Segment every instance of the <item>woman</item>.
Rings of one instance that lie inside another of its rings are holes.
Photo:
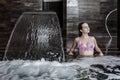
[[[82,35],[79,37],[75,38],[72,46],[69,52],[69,55],[73,55],[73,52],[77,46],[78,50],[79,48],[79,53],[80,57],[86,56],[84,57],[90,56],[94,56],[94,49],[98,52],[100,56],[103,56],[103,54],[100,48],[98,47],[95,37],[91,36],[88,35],[88,34],[90,31],[89,25],[87,23],[83,22],[79,24],[78,27],[80,33],[81,31]]]

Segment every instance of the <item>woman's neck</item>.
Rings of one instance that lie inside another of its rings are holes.
[[[82,34],[82,36],[80,37],[85,38],[89,38],[89,35],[87,34]]]

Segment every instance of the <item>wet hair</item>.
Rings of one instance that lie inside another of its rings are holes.
[[[78,28],[79,36],[83,35],[82,34],[80,30],[82,29],[82,24],[86,23],[87,22],[82,22],[78,24]]]

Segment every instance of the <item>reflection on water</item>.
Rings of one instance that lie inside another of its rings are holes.
[[[89,57],[80,58],[79,60],[71,62],[66,62],[60,63],[56,61],[51,61],[53,62],[46,61],[43,59],[34,61],[32,60],[21,60],[5,61],[1,61],[0,64],[0,80],[119,80],[120,78],[120,59],[119,57],[107,56],[102,56],[104,57],[87,58]]]

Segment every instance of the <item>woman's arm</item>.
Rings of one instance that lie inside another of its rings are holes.
[[[69,55],[73,55],[73,51],[75,50],[77,43],[76,37],[73,42],[71,49],[70,47]]]
[[[99,48],[96,40],[94,36],[93,39],[94,37],[95,49],[99,54],[101,56],[103,56],[103,54],[100,48]]]

